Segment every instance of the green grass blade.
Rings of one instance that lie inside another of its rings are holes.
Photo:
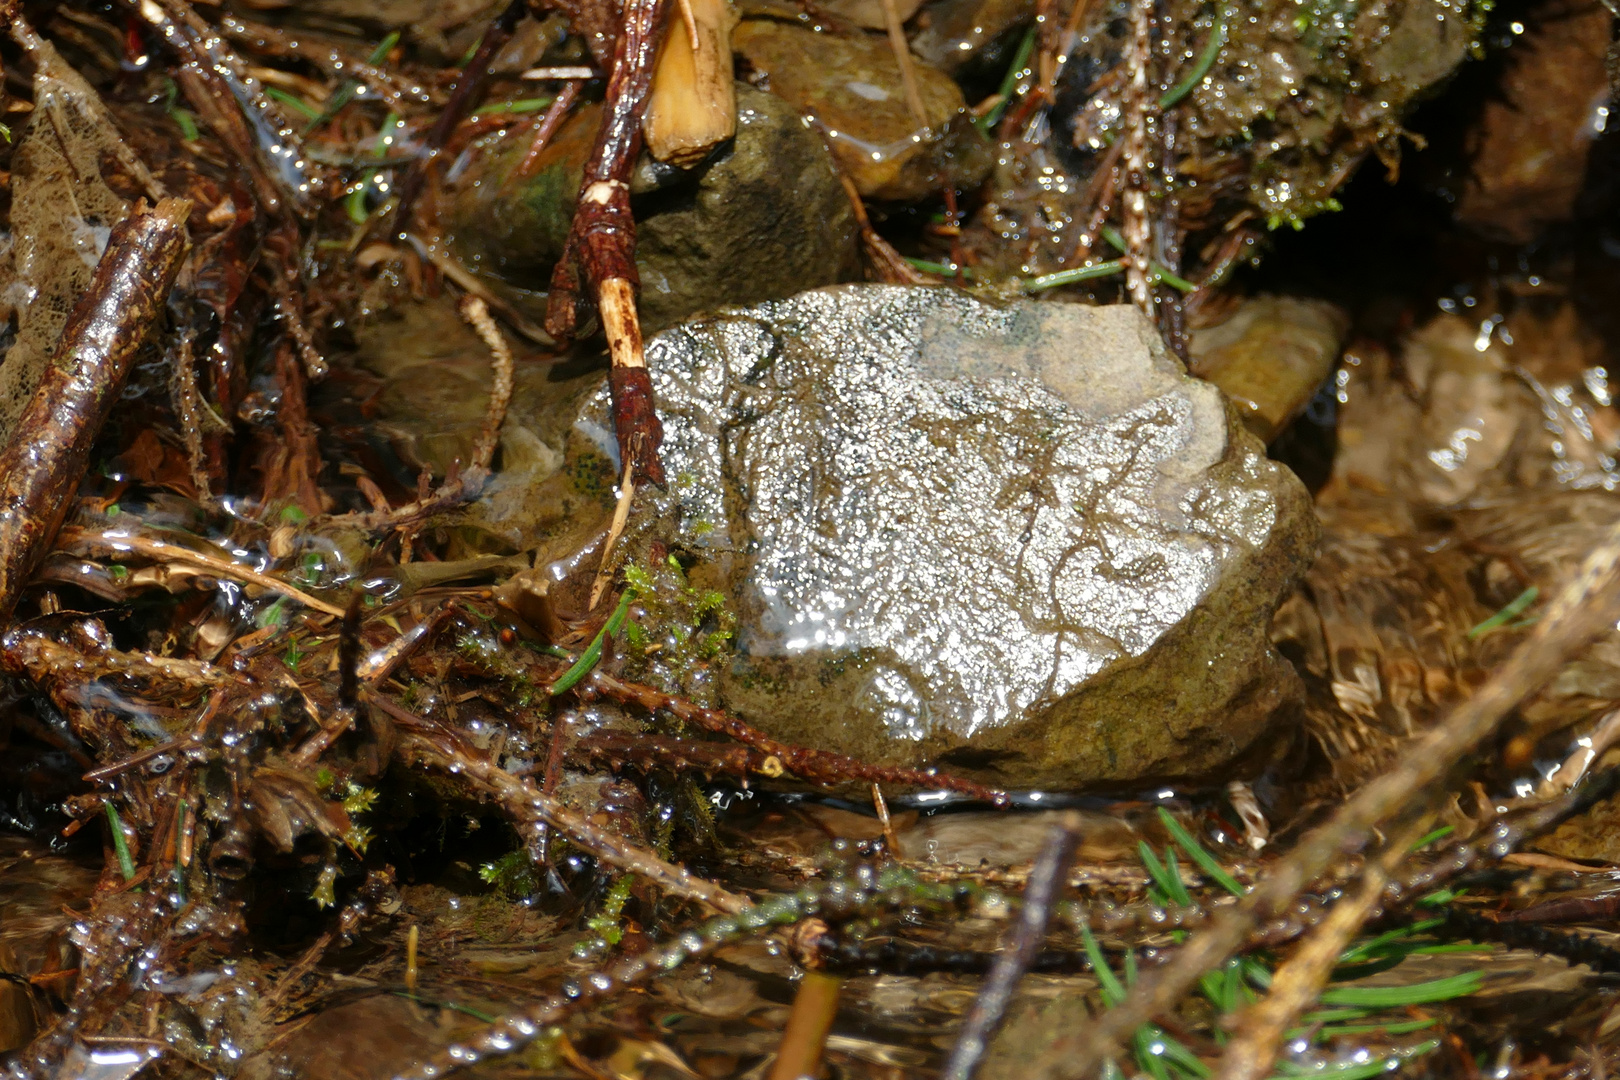
[[[576,685],[595,667],[602,655],[605,639],[609,634],[617,636],[628,613],[629,606],[635,596],[634,590],[626,588],[615,610],[606,623],[572,667],[551,684],[548,692],[554,696],[562,694]]]
[[[307,119],[313,120],[320,119],[321,111],[309,103],[282,89],[272,86],[266,86],[263,91],[267,97],[287,106]]]
[[[1191,70],[1181,82],[1161,96],[1159,103],[1160,109],[1169,109],[1183,99],[1204,79],[1215,62],[1227,39],[1226,11],[1223,4],[1218,2],[1216,8],[1216,19],[1209,38]]]
[[[1520,615],[1536,601],[1540,590],[1534,585],[1525,590],[1494,615],[1470,629],[1467,633],[1468,640],[1472,641],[1504,626]]]
[[[1172,1080],[1168,1066],[1163,1055],[1163,1042],[1155,1038],[1156,1029],[1145,1025],[1136,1031],[1134,1039],[1137,1060],[1147,1074],[1154,1080]]]
[[[1399,927],[1352,946],[1340,954],[1337,963],[1341,965],[1353,964],[1363,960],[1387,946],[1428,930],[1444,923],[1444,919],[1436,918],[1421,921],[1404,927]]]
[[[1234,896],[1240,897],[1246,894],[1243,886],[1224,869],[1211,853],[1207,850],[1161,805],[1158,809],[1159,817],[1175,841],[1206,875]]]
[[[1477,992],[1482,984],[1484,972],[1472,971],[1444,978],[1401,986],[1342,986],[1329,988],[1320,997],[1321,1004],[1360,1006],[1375,1008],[1395,1008],[1450,1000]]]
[[[1395,1072],[1401,1063],[1431,1053],[1440,1046],[1440,1040],[1432,1039],[1394,1055],[1364,1063],[1344,1063],[1339,1067],[1317,1068],[1284,1062],[1269,1080],[1296,1080],[1300,1077],[1310,1076],[1315,1080],[1362,1080]]]
[[[1446,825],[1438,828],[1427,834],[1414,843],[1409,850],[1413,852],[1419,851],[1430,844],[1449,835],[1454,831],[1454,826]]]
[[[1019,73],[1027,66],[1036,41],[1037,27],[1032,25],[1021,42],[997,92],[999,100],[985,115],[974,119],[973,124],[987,137],[998,122],[1010,103],[1012,94],[1017,84]]]
[[[1081,922],[1080,927],[1084,949],[1098,979],[1105,1002],[1112,1008],[1125,998],[1125,989],[1111,969],[1094,935],[1087,924]]]
[[[105,812],[109,822],[115,852],[120,871],[126,881],[133,879],[136,871],[128,844],[122,828],[121,818],[114,804],[110,800],[104,803]]]

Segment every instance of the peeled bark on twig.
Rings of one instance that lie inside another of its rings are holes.
[[[10,617],[20,590],[62,525],[87,464],[90,449],[120,393],[134,357],[146,335],[162,313],[187,246],[186,220],[192,206],[188,199],[162,199],[154,210],[139,209],[114,228],[87,292],[70,315],[53,358],[18,424],[11,442],[0,451],[0,621]]]
[[[1151,0],[1132,0],[1130,7],[1129,40],[1126,59],[1129,82],[1125,96],[1123,233],[1126,247],[1126,279],[1128,292],[1133,302],[1145,315],[1156,321],[1152,290],[1150,250],[1151,226],[1147,206],[1147,192],[1149,183],[1148,136],[1152,105],[1149,93],[1148,68],[1151,58],[1152,13]]]
[[[727,0],[690,0],[690,26],[671,18],[654,75],[643,128],[647,147],[654,158],[682,166],[694,165],[720,143],[734,136],[737,125],[731,35],[737,17]]]
[[[639,280],[634,260],[636,227],[630,209],[628,176],[642,145],[643,122],[667,0],[631,0],[625,5],[623,32],[619,36],[596,141],[585,169],[575,216],[563,255],[553,272],[545,329],[561,340],[573,337],[578,325],[578,306],[582,291],[596,302],[611,352],[610,386],[616,434],[622,461],[628,466],[633,484],[649,482],[662,486],[666,477],[658,453],[663,433],[653,405],[652,384],[646,368],[634,299]]]

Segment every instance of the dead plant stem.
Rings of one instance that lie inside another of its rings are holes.
[[[1374,828],[1427,797],[1461,760],[1491,734],[1521,700],[1547,682],[1565,662],[1620,619],[1620,528],[1617,524],[1588,556],[1575,576],[1553,600],[1523,642],[1472,697],[1455,707],[1432,731],[1413,740],[1387,771],[1360,789],[1329,820],[1305,836],[1238,904],[1226,909],[1161,967],[1144,974],[1118,1007],[1104,1014],[1083,1036],[1058,1038],[1029,1073],[1043,1080],[1086,1077],[1130,1034],[1158,1013],[1172,1008],[1203,973],[1221,965],[1263,919],[1280,911],[1335,860],[1365,843]]]

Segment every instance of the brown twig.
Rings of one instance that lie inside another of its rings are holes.
[[[182,61],[173,71],[173,79],[200,120],[229,151],[235,164],[246,172],[254,198],[270,214],[279,215],[287,206],[300,211],[308,207],[313,187],[309,175],[316,166],[289,141],[294,138],[290,129],[275,130],[264,118],[278,115],[275,105],[261,92],[238,57],[226,47],[223,39],[186,4],[170,0],[129,3]]]
[[[929,126],[926,110],[921,97],[913,60],[898,9],[896,0],[881,0],[889,43],[900,73],[903,91],[909,109],[919,128],[925,129]]]
[[[930,789],[949,790],[1003,806],[1007,798],[1005,793],[967,779],[939,771],[898,767],[876,766],[845,755],[782,743],[735,717],[645,685],[623,681],[598,669],[588,678],[591,687],[621,702],[637,704],[650,711],[665,710],[685,721],[728,736],[776,758],[779,768],[812,782],[831,783],[858,781],[902,784]]]
[[[214,433],[228,433],[230,429],[205,401],[197,384],[193,349],[194,333],[189,329],[180,335],[179,345],[173,358],[170,386],[172,407],[180,427],[191,475],[200,501],[208,503],[212,498],[204,441],[205,429]]]
[[[126,556],[131,553],[160,561],[175,562],[200,568],[220,576],[252,584],[280,594],[316,611],[339,618],[343,617],[344,609],[310,595],[287,583],[242,564],[200,552],[155,538],[122,531],[98,531],[72,526],[61,530],[59,543],[62,548],[81,554],[97,554],[103,556]]]
[[[1140,311],[1156,321],[1151,273],[1151,222],[1148,215],[1147,198],[1150,177],[1147,146],[1152,103],[1149,92],[1148,72],[1151,55],[1153,0],[1129,0],[1129,38],[1125,56],[1128,78],[1124,104],[1123,161],[1124,174],[1123,235],[1125,241],[1127,291]]]
[[[1266,997],[1238,1014],[1236,1032],[1216,1068],[1216,1080],[1260,1080],[1269,1075],[1284,1040],[1284,1033],[1296,1024],[1301,1014],[1315,1002],[1344,950],[1369,918],[1381,908],[1385,887],[1398,864],[1409,854],[1410,845],[1418,839],[1420,828],[1414,824],[1402,829],[1365,868],[1354,892],[1340,899],[1273,975]]]
[[[853,181],[840,171],[839,177],[853,209],[866,255],[877,279],[884,284],[933,285],[941,284],[938,279],[910,265],[872,226],[862,198]]]
[[[507,771],[465,745],[459,735],[445,727],[410,713],[383,695],[372,693],[365,699],[393,718],[401,726],[401,749],[431,765],[473,781],[490,791],[516,821],[528,828],[542,823],[561,832],[573,843],[603,863],[643,877],[673,895],[703,903],[718,911],[734,914],[748,905],[746,899],[664,860],[655,853],[609,831],[539,789],[530,780]]]
[[[542,153],[571,111],[580,94],[581,82],[577,80],[567,80],[536,126],[527,151],[513,172],[512,179],[519,180],[531,176],[539,161]]]
[[[318,479],[322,464],[317,431],[308,414],[306,392],[306,368],[295,359],[293,344],[284,340],[275,351],[275,373],[282,392],[276,416],[278,437],[263,447],[263,506],[267,514],[289,503],[309,517],[319,515],[326,507]]]
[[[412,164],[399,184],[398,201],[393,216],[397,233],[402,234],[410,230],[410,216],[425,185],[427,173],[447,145],[457,126],[475,109],[488,81],[491,65],[497,54],[509,41],[526,10],[526,0],[511,0],[485,31],[473,56],[462,70],[449,99],[424,139],[424,155]]]
[[[704,742],[686,738],[607,731],[599,731],[578,739],[566,748],[566,759],[577,765],[605,765],[616,768],[626,762],[641,770],[661,768],[677,771],[696,771],[708,775],[725,774],[745,776],[750,773],[765,775],[765,755],[748,747],[718,742]],[[553,757],[561,766],[563,753],[556,753],[516,774],[549,773]],[[554,744],[561,748],[562,740],[553,739]],[[553,730],[559,735],[563,724]]]
[[[1170,1009],[1204,972],[1216,968],[1237,949],[1262,919],[1279,912],[1344,852],[1365,842],[1371,830],[1427,796],[1444,776],[1500,724],[1517,703],[1542,685],[1568,660],[1620,620],[1620,528],[1618,524],[1603,538],[1518,647],[1473,696],[1453,709],[1430,733],[1414,739],[1386,772],[1363,787],[1325,823],[1308,834],[1255,888],[1196,935],[1163,966],[1145,974],[1119,1006],[1100,1017],[1083,1038],[1058,1038],[1029,1072],[1038,1078],[1085,1077],[1118,1047],[1119,1041],[1158,1013]]]
[[[153,211],[138,210],[115,227],[87,291],[69,317],[52,360],[16,426],[11,443],[0,450],[0,620],[9,619],[23,585],[58,534],[84,472],[91,447],[119,394],[135,355],[163,311],[187,245],[186,221],[192,204],[185,199],[163,199]]]
[[[459,262],[450,251],[442,238],[423,239],[412,233],[405,238],[421,256],[429,261],[447,278],[466,292],[482,301],[513,328],[532,342],[545,348],[554,348],[557,341],[492,290],[480,279]]]
[[[942,1073],[944,1080],[972,1080],[992,1038],[1003,1021],[1014,991],[1040,951],[1052,913],[1053,903],[1066,879],[1068,868],[1081,837],[1080,816],[1070,811],[1054,826],[1031,872],[1011,945],[999,953],[962,1026],[954,1047]]]
[[[647,370],[634,299],[639,280],[634,260],[636,227],[630,209],[628,176],[642,144],[644,116],[667,0],[627,0],[597,137],[585,169],[572,227],[553,274],[545,329],[560,340],[572,338],[577,330],[582,286],[595,302],[611,352],[610,389],[620,460],[629,465],[632,480],[620,497],[644,482],[663,486],[666,477],[657,451],[664,435],[654,408],[652,383]]]
[[[460,314],[478,334],[490,351],[492,362],[492,373],[490,394],[481,431],[473,450],[473,466],[487,470],[491,466],[513,390],[514,368],[512,352],[489,312],[487,305],[479,297],[468,295],[463,298],[459,306]]]

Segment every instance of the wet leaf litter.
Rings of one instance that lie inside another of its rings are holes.
[[[1614,911],[1620,428],[1610,388],[1616,147],[1607,125],[1615,18],[1600,4],[1407,2],[1297,5],[1000,0],[858,3],[153,3],[7,6],[0,391],[0,669],[0,1046],[8,1076],[52,1076],[1203,1077],[1608,1075],[1616,1056]]]

